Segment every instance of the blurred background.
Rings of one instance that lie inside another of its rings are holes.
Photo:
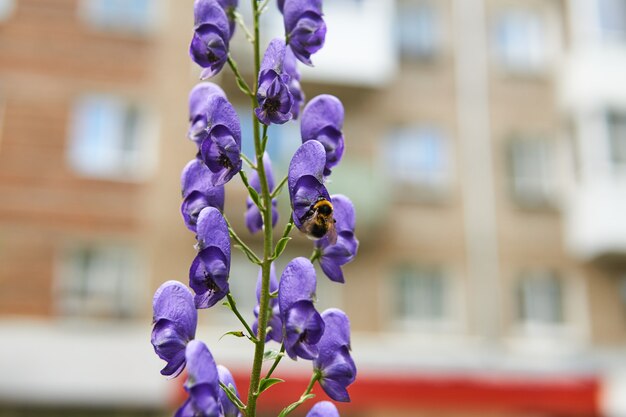
[[[353,354],[360,374],[349,390],[354,402],[339,409],[343,417],[554,416],[626,416],[626,0],[326,0],[324,8],[329,29],[325,48],[313,57],[316,68],[303,68],[303,86],[308,99],[325,92],[338,96],[346,107],[346,155],[331,177],[330,192],[347,194],[357,206],[357,235],[361,244],[357,259],[345,267],[346,285],[335,284],[318,274],[318,307],[341,307],[351,316]],[[180,171],[194,155],[194,144],[187,140],[187,95],[200,74],[187,52],[192,33],[192,0],[0,0],[0,417],[51,416],[167,416],[185,399],[181,378],[168,382],[158,373],[163,365],[150,346],[152,293],[165,279],[186,281],[195,241],[180,217]],[[244,394],[252,357],[251,343],[220,335],[239,328],[224,306],[201,312],[199,334],[220,362],[231,368]],[[277,374],[290,380],[269,390],[262,406],[269,417],[300,396],[310,376],[310,363],[283,361]],[[270,128],[269,148],[277,178],[282,178],[300,140],[298,123]],[[251,319],[257,271],[236,252],[230,281],[241,310]],[[250,236],[243,225],[246,190],[236,180],[227,185],[227,216],[244,239],[259,249],[259,236]],[[249,105],[226,67],[217,78],[242,116],[245,154],[252,154]],[[250,83],[251,49],[239,28],[230,49]],[[282,33],[282,21],[273,3],[263,18],[264,44]],[[278,270],[292,257],[311,254],[311,240],[296,236]],[[250,23],[248,2],[241,0],[240,10]],[[281,223],[290,214],[283,194]]]

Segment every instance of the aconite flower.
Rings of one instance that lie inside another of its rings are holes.
[[[228,229],[226,222],[219,210],[213,207],[207,207],[200,212],[197,223],[197,236],[199,252],[193,261],[189,272],[190,286],[196,294],[194,298],[196,308],[209,308],[225,297],[229,290],[228,278],[230,273],[231,253],[231,247]]]
[[[196,232],[196,226],[199,214],[205,207],[214,207],[223,212],[224,208],[225,194],[224,185],[213,186],[211,180],[211,172],[205,164],[200,160],[194,158],[184,168],[181,175],[181,185],[183,200],[181,207],[181,213],[186,226],[191,231]]]
[[[343,311],[334,308],[325,310],[321,315],[325,325],[324,333],[317,345],[319,353],[313,362],[314,371],[320,374],[319,383],[328,396],[335,401],[348,402],[350,398],[346,388],[356,379],[356,366],[350,354],[350,326],[348,318]]]
[[[218,371],[213,357],[204,343],[197,340],[190,342],[187,346],[185,354],[187,363],[187,379],[184,385],[185,390],[189,397],[183,405],[176,412],[175,417],[223,417],[222,406],[219,399],[219,394],[222,390],[219,386]]]
[[[301,74],[297,67],[297,60],[290,46],[287,46],[286,49],[283,67],[285,73],[290,77],[287,85],[293,99],[291,111],[293,119],[298,119],[300,112],[305,100],[305,96],[300,84]]]
[[[306,229],[306,221],[310,214],[312,209],[316,203],[323,199],[331,201],[330,195],[324,185],[324,168],[326,158],[324,148],[319,141],[307,141],[300,146],[294,154],[290,163],[288,171],[288,185],[291,205],[293,213],[293,220],[296,227],[303,232],[308,233]]]
[[[193,87],[189,95],[189,122],[188,137],[199,145],[207,134],[207,106],[209,97],[216,94],[226,98],[224,91],[216,84],[209,82],[202,82]]]
[[[302,113],[301,128],[301,134],[303,142],[315,140],[321,143],[324,147],[326,154],[326,161],[324,169],[324,175],[327,176],[331,174],[331,169],[339,163],[344,153],[344,137],[342,132],[344,119],[344,109],[342,103],[337,97],[327,94],[323,94],[315,97],[306,105]]]
[[[221,95],[213,94],[207,100],[206,120],[207,126],[206,130],[207,134],[200,144],[200,154],[201,158],[211,172],[209,179],[213,186],[223,185],[241,170],[242,165],[241,156],[241,130],[239,118],[232,104]]]
[[[305,64],[312,65],[311,59],[311,55],[318,51],[323,47],[327,30],[326,25],[322,17],[322,0],[284,0],[282,7],[287,44],[291,47],[296,57]]]
[[[228,18],[223,8],[217,0],[196,0],[194,6],[194,34],[190,46],[190,55],[194,62],[203,68],[201,75],[202,80],[213,76],[220,72],[227,60],[228,56],[229,41],[231,36],[230,25]]]
[[[189,289],[180,282],[171,280],[162,284],[155,293],[153,299],[153,329],[151,337],[151,342],[157,355],[168,363],[161,371],[162,375],[174,377],[180,374],[185,366],[185,349],[188,343],[194,338],[197,324],[197,311],[194,305],[193,296]]]
[[[274,39],[269,43],[260,66],[258,81],[257,99],[259,107],[255,108],[255,113],[260,122],[266,125],[275,124],[283,124],[292,119],[292,115],[291,110],[293,102],[293,98],[289,90],[288,84],[290,79],[289,75],[285,73],[283,68],[286,50],[284,41],[280,39]]]
[[[321,251],[321,255],[319,259],[320,265],[324,273],[333,281],[344,283],[344,278],[341,266],[353,260],[357,253],[359,243],[355,236],[355,211],[352,203],[345,195],[333,195],[332,198],[334,220],[336,221],[335,228],[337,235],[337,240],[335,244],[331,244],[326,236],[315,242],[316,248]]]
[[[292,260],[283,271],[279,285],[278,298],[280,314],[283,325],[283,341],[286,352],[290,358],[294,359],[298,357],[309,360],[318,356],[317,344],[324,333],[324,323],[319,313],[313,305],[316,287],[316,276],[314,267],[308,259],[303,257],[299,257]]]

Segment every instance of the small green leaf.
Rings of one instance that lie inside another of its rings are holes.
[[[245,404],[240,400],[235,392],[234,386],[231,383],[227,386],[221,382],[219,382],[219,384],[222,389],[226,394],[231,401],[243,412],[246,408]]]
[[[253,187],[249,186],[247,188],[249,192],[249,194],[251,198],[255,204],[260,210],[262,207],[262,206],[258,193]]]
[[[263,361],[275,360],[276,358],[284,356],[284,355],[285,354],[275,350],[267,350],[269,351],[265,351],[263,357]]]
[[[231,335],[240,338],[245,336],[243,332],[244,331],[230,331],[225,333],[217,340],[221,340],[224,337],[228,335]]]
[[[315,397],[315,395],[313,394],[308,394],[308,395],[301,397],[298,401],[291,404],[289,406],[282,410],[278,417],[284,417],[291,413],[293,410],[306,401]]]
[[[288,243],[292,238],[290,237],[283,237],[277,242],[274,255],[275,260],[277,258],[282,254],[286,247]]]
[[[258,392],[260,394],[271,387],[272,386],[276,384],[284,382],[285,381],[279,378],[265,378],[260,381]]]

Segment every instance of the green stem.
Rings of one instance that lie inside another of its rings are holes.
[[[262,261],[258,257],[253,250],[249,248],[246,244],[237,234],[230,224],[228,220],[225,216],[224,218],[227,224],[228,230],[231,237],[237,244],[244,254],[253,262],[258,265],[262,265]]]
[[[275,198],[280,194],[281,190],[287,182],[289,177],[285,176],[271,194],[270,196],[272,199]]]
[[[257,168],[253,161],[248,158],[245,154],[241,153],[241,157],[244,162],[251,168],[255,170],[257,169]],[[242,172],[241,170],[240,172]],[[246,185],[247,187],[247,184]]]
[[[321,377],[320,371],[315,371],[305,391],[301,396],[299,400],[291,404],[281,411],[278,417],[284,417],[288,415],[303,403],[309,399],[315,397],[311,393],[314,385]]]
[[[276,368],[282,359],[284,355],[285,349],[284,343],[281,343],[280,355],[277,356],[268,372],[265,377],[265,379],[269,379]]]
[[[265,153],[266,146],[268,138],[267,133],[268,126],[267,125],[263,125],[263,129],[261,147],[262,153]]]
[[[232,58],[229,53],[227,61],[235,76],[237,84],[241,91],[245,93],[248,97],[253,97],[253,93],[245,80],[239,71],[238,67],[236,63]]]
[[[249,31],[245,23],[241,14],[237,12],[234,12],[234,18],[236,22],[242,29],[243,30],[248,41],[252,43],[254,42],[253,36]]]
[[[245,319],[243,317],[238,310],[236,306],[236,303],[230,292],[227,295],[227,299],[230,305],[231,310],[232,310],[235,315],[243,325],[248,333],[248,334],[251,340],[256,344],[257,340],[252,330]]]
[[[253,362],[250,378],[250,383],[248,394],[247,417],[256,417],[256,405],[259,394],[259,389],[266,335],[268,318],[270,269],[273,247],[272,206],[265,168],[262,160],[263,156],[259,122],[253,111],[252,113],[255,151],[257,171],[261,188],[261,195],[263,202],[262,214],[264,226],[264,253],[262,265],[262,278],[259,308],[258,329]],[[258,74],[260,67],[260,46],[258,0],[251,0],[254,22],[254,74]],[[258,88],[258,79],[255,79],[254,88],[250,96],[253,109],[258,106],[256,95]]]
[[[322,252],[319,248],[315,248],[310,258],[310,260],[312,263],[314,262],[322,256]]]

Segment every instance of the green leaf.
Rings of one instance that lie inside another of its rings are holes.
[[[240,338],[245,336],[246,335],[242,332],[244,331],[230,331],[225,333],[217,340],[221,340],[224,337],[228,335],[231,335]]]
[[[275,350],[267,350],[269,351],[265,351],[263,357],[263,361],[275,360],[276,358],[284,356],[284,355],[285,354]]]
[[[274,255],[273,258],[275,259],[279,257],[282,254],[286,247],[288,243],[292,238],[290,237],[283,237],[277,242]]]
[[[222,389],[226,394],[231,401],[243,412],[246,408],[245,404],[240,400],[235,392],[234,386],[231,383],[227,386],[221,382],[219,382],[219,384]]]
[[[247,188],[249,192],[249,194],[251,198],[255,204],[260,209],[262,208],[262,204],[261,203],[260,198],[257,192],[253,187],[249,186]]]
[[[260,394],[271,387],[272,386],[276,384],[284,382],[285,381],[279,378],[263,378],[260,382],[258,392]]]
[[[238,244],[232,246],[242,251],[247,257],[250,261],[251,262],[257,265],[261,265],[261,264],[258,259],[255,259],[253,255],[254,254],[249,253],[245,248],[240,245],[236,245]]]
[[[304,402],[315,397],[315,395],[313,394],[308,394],[308,395],[301,397],[298,401],[291,404],[289,406],[282,410],[278,417],[284,417],[291,413],[292,411]]]

